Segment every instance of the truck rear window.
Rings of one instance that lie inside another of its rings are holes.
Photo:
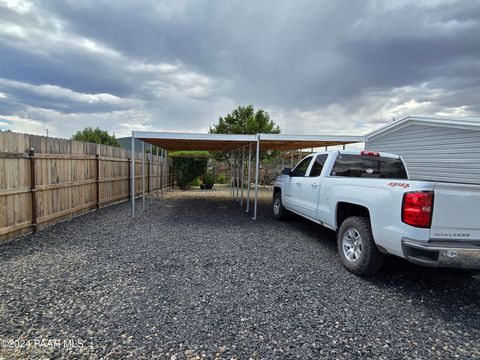
[[[333,167],[331,174],[332,176],[355,177],[383,178],[390,179],[407,179],[407,174],[403,163],[400,159],[385,157],[379,157],[356,155],[339,154]]]

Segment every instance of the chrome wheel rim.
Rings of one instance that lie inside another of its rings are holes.
[[[362,239],[358,231],[355,228],[351,227],[347,228],[343,235],[342,240],[342,247],[343,253],[346,259],[350,262],[355,262],[359,260],[361,256],[362,250]]]
[[[280,211],[280,205],[281,207],[280,201],[277,197],[274,202],[273,207],[274,213],[278,215]]]

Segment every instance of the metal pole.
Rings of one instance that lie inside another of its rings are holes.
[[[158,199],[159,195],[159,183],[160,165],[159,149],[158,145],[156,149],[157,163],[156,180],[156,196]]]
[[[244,188],[245,169],[245,146],[243,146],[242,151],[242,162],[241,181],[241,195],[240,206],[243,206]]]
[[[237,198],[240,202],[240,197],[241,179],[241,151],[239,147],[238,152],[238,164],[237,168],[238,174],[237,180],[238,178],[237,185]]]
[[[238,155],[237,164],[237,174],[238,172],[237,181],[237,200],[240,201],[240,177],[242,168],[240,162],[240,149],[237,150]]]
[[[145,210],[145,143],[146,142],[142,141],[142,208],[144,212]]]
[[[164,176],[164,171],[163,171],[166,161],[166,150],[162,149],[161,154],[161,186],[160,186],[162,198],[164,197],[164,181],[165,183]]]
[[[294,160],[293,148],[291,151],[291,158],[290,167],[293,168]]]
[[[135,162],[135,140],[134,131],[132,131],[131,148],[131,191],[132,211],[132,218],[134,218],[135,214]]]
[[[249,212],[250,198],[251,179],[251,158],[252,146],[253,145],[249,144],[248,164],[248,173],[247,178],[248,176],[247,187],[247,197],[246,212]]]
[[[234,191],[235,185],[235,158],[234,151],[232,151],[231,154],[231,172],[232,190],[232,198],[234,198],[235,194],[235,189]]]
[[[163,183],[164,185],[163,177],[163,173],[164,155],[164,151],[162,148],[160,155],[161,153],[160,164],[160,189],[163,193]]]
[[[236,180],[235,185],[235,199],[238,203],[239,197],[239,151],[237,148],[236,155],[236,161],[235,176]]]
[[[235,150],[234,152],[234,170],[233,168],[234,173],[233,178],[234,176],[234,183],[233,196],[236,202],[237,198],[236,197],[237,179],[237,155]]]
[[[230,188],[230,193],[233,198],[234,194],[234,158],[232,150],[230,153],[230,182],[229,180]]]
[[[343,144],[343,150],[345,150],[346,146],[347,145]]]
[[[257,208],[258,188],[259,170],[259,166],[260,146],[260,135],[257,135],[256,159],[256,165],[255,163],[256,168],[255,173],[255,184],[254,205],[254,213],[253,220],[256,220],[257,216]]]
[[[164,149],[164,164],[166,164],[169,170],[169,174],[170,176],[171,175],[171,187],[173,190],[174,186],[174,181],[173,172],[168,162],[168,151]],[[162,197],[164,197],[164,192],[162,187]],[[168,180],[165,187],[169,188],[168,187]],[[173,173],[170,174],[170,172],[170,171]]]

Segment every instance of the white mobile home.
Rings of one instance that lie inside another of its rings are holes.
[[[413,115],[398,120],[367,134],[366,150],[395,153],[402,156],[407,166],[411,179],[470,183],[480,184],[480,118],[458,117],[417,116]]]

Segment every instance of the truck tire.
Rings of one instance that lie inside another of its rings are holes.
[[[343,265],[351,272],[357,275],[364,276],[369,276],[374,274],[379,271],[383,263],[384,255],[378,249],[373,238],[370,221],[367,217],[353,216],[348,218],[342,223],[338,232],[337,241],[338,251]]]
[[[282,221],[287,219],[289,214],[288,210],[284,208],[282,201],[281,192],[279,191],[274,194],[273,199],[272,206],[273,214],[275,218]]]

